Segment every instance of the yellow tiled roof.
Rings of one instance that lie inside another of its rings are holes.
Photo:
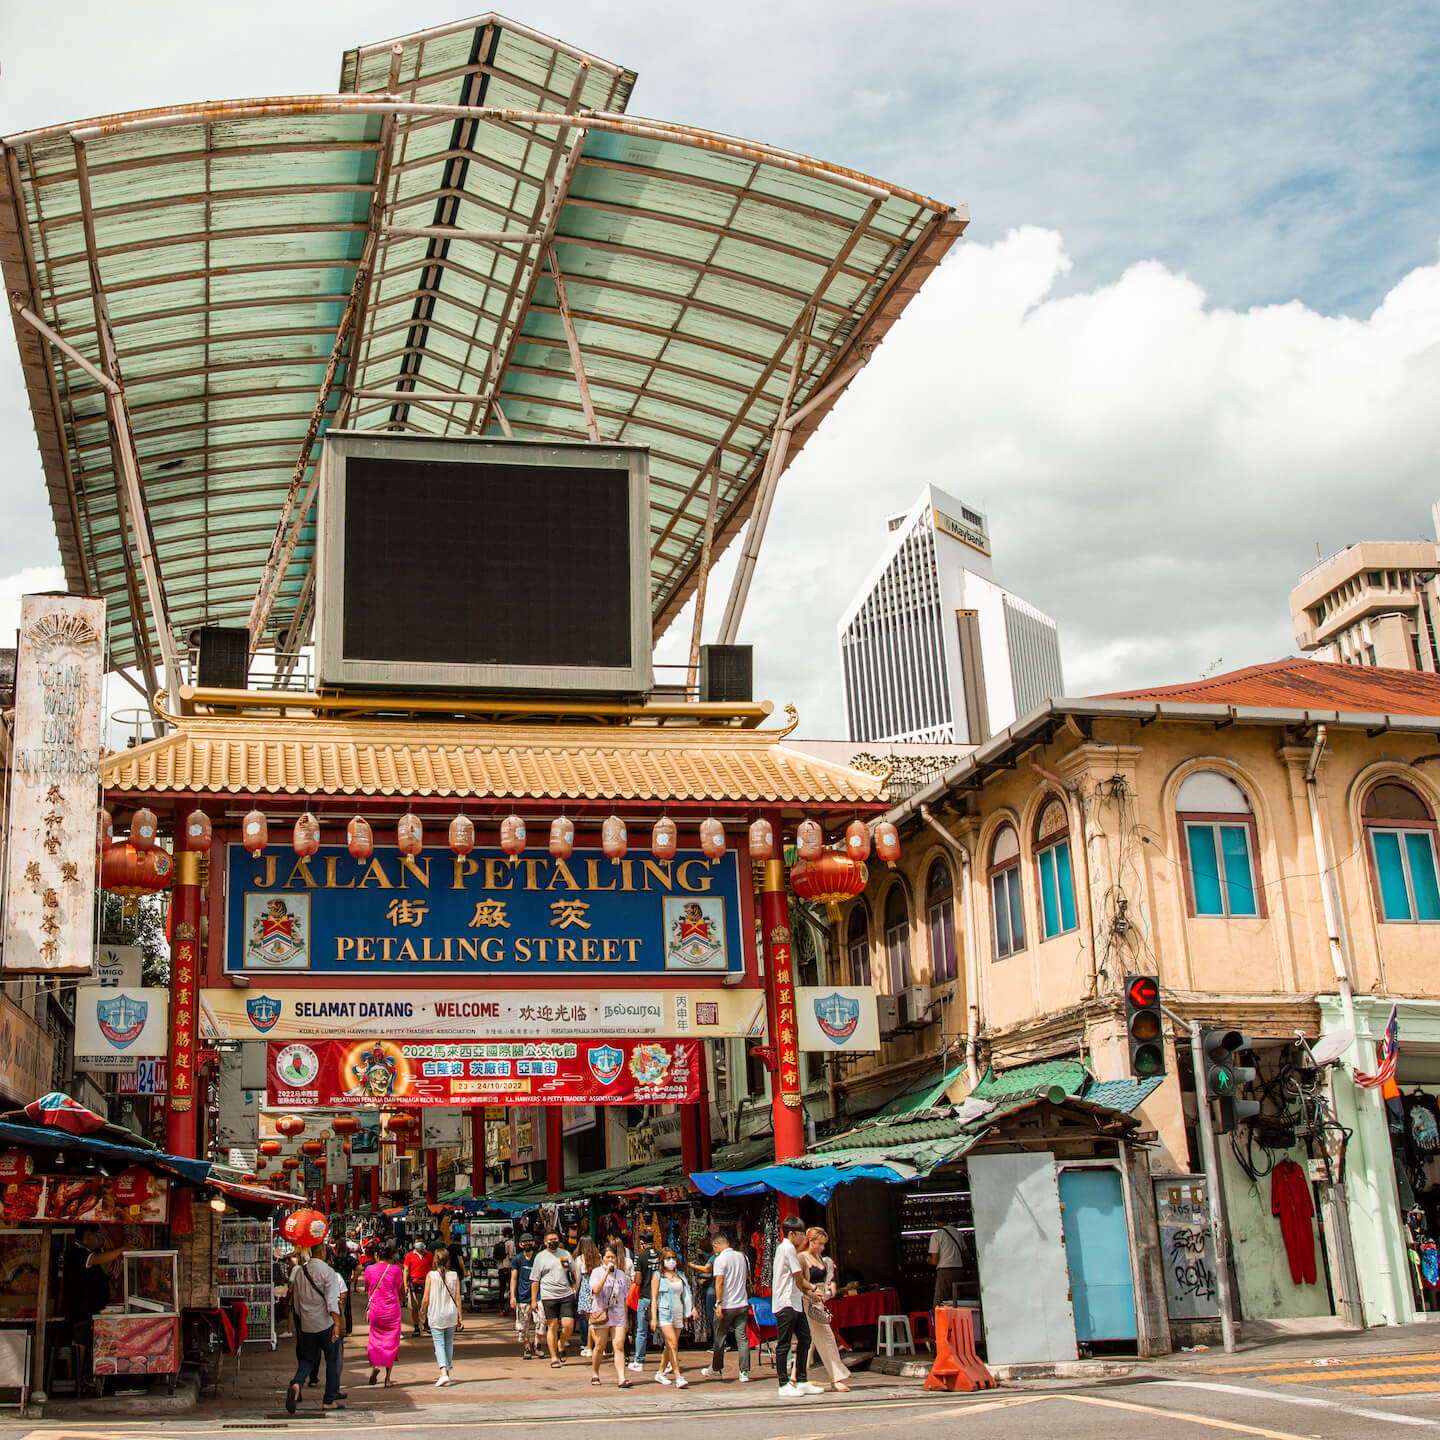
[[[536,728],[449,723],[307,720],[256,720],[183,717],[175,730],[158,740],[106,758],[101,781],[110,791],[321,795],[442,796],[708,802],[741,801],[787,804],[860,803],[883,800],[883,780],[788,748],[771,731],[664,727]]]

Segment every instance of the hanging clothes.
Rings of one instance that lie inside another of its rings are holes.
[[[1303,1169],[1294,1160],[1285,1160],[1276,1164],[1272,1172],[1272,1214],[1279,1218],[1293,1284],[1316,1284],[1318,1278],[1314,1231],[1312,1217],[1314,1213],[1309,1184]]]

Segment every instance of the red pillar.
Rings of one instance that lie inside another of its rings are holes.
[[[471,1194],[475,1198],[483,1197],[486,1193],[486,1136],[483,1106],[472,1106],[470,1113],[472,1160],[471,1183]]]
[[[682,1172],[687,1179],[693,1173],[703,1168],[700,1162],[700,1134],[698,1106],[691,1103],[681,1105],[680,1128]]]
[[[699,1099],[698,1103],[699,1133],[699,1169],[707,1170],[711,1167],[712,1151],[711,1110],[708,1082],[708,1066],[711,1053],[710,1041],[701,1041],[699,1048]]]
[[[357,1168],[351,1168],[351,1209],[358,1210],[363,1209],[362,1184],[363,1171]]]
[[[424,1153],[426,1175],[425,1188],[427,1203],[434,1204],[438,1202],[438,1152],[432,1148],[427,1148]]]
[[[200,981],[199,928],[201,910],[200,853],[180,850],[174,857],[174,881],[170,904],[171,975],[170,986],[170,1039],[168,1057],[169,1093],[165,1113],[165,1148],[169,1153],[187,1158],[197,1158],[197,1117],[194,1106],[196,1086],[196,997]]]
[[[381,1210],[381,1173],[377,1156],[377,1164],[369,1168],[370,1180],[370,1204],[373,1211],[377,1213]]]
[[[765,959],[767,1007],[771,1042],[776,1054],[776,1069],[772,1079],[772,1117],[776,1163],[781,1163],[805,1154],[805,1130],[800,1087],[799,1060],[786,877],[782,861],[778,858],[764,862],[760,909],[760,926]],[[781,831],[778,814],[770,819],[778,842]]]
[[[545,1107],[543,1124],[545,1134],[547,1194],[560,1194],[564,1187],[563,1110],[560,1105]]]

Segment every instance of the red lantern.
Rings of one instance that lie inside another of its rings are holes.
[[[875,847],[877,857],[893,867],[900,854],[900,842],[896,826],[888,820],[879,822],[875,831]]]
[[[709,817],[701,823],[699,832],[702,851],[709,859],[719,859],[726,851],[726,838],[723,823],[713,817]]]
[[[512,856],[519,856],[525,849],[527,837],[526,827],[523,819],[517,814],[512,813],[502,820],[500,830],[500,845],[505,854]]]
[[[308,1157],[313,1158],[324,1154],[325,1148],[324,1142],[317,1140],[307,1140],[301,1144],[300,1149],[302,1154]]]
[[[264,1172],[268,1167],[269,1162],[265,1155],[258,1156],[256,1164],[257,1172]]]
[[[328,1163],[326,1158],[322,1155],[313,1159],[312,1163],[316,1169],[323,1173],[326,1169]]]
[[[419,1118],[410,1112],[402,1111],[386,1113],[381,1118],[382,1127],[388,1132],[398,1136],[408,1135],[419,1128]]]
[[[324,1240],[329,1231],[329,1223],[324,1215],[314,1209],[302,1209],[291,1212],[282,1222],[280,1227],[282,1235],[293,1244],[302,1248],[309,1248]]]
[[[282,1115],[276,1122],[276,1128],[280,1133],[288,1138],[292,1138],[304,1132],[306,1127],[304,1119],[297,1115]]]
[[[114,831],[113,818],[109,810],[103,807],[98,810],[97,821],[97,849],[102,853],[114,843]]]
[[[816,861],[822,853],[824,837],[822,828],[816,821],[806,819],[798,825],[796,833],[798,856],[801,861]]]
[[[336,1115],[331,1122],[332,1133],[338,1136],[348,1136],[358,1133],[361,1127],[358,1119],[349,1115]]]
[[[397,822],[397,846],[403,855],[413,857],[423,850],[423,827],[420,818],[412,812],[407,811]]]
[[[667,816],[662,815],[656,822],[652,832],[651,849],[655,859],[666,860],[671,859],[676,852],[678,840],[676,824]]]
[[[553,821],[550,829],[549,850],[552,857],[566,860],[573,851],[574,831],[573,823],[563,815]]]
[[[130,843],[136,850],[143,851],[153,848],[156,838],[158,821],[154,812],[147,808],[142,807],[136,810],[132,819],[130,834]]]
[[[749,828],[748,837],[748,847],[750,859],[763,861],[774,858],[776,853],[773,828],[768,820],[761,818],[753,822]]]
[[[242,844],[253,855],[257,855],[268,845],[268,823],[265,816],[257,809],[252,809],[242,820]]]
[[[210,849],[212,841],[212,823],[207,815],[197,807],[185,819],[177,836],[177,848],[189,852],[204,852]]]
[[[294,825],[292,840],[294,851],[298,856],[307,857],[317,853],[320,841],[320,828],[316,817],[307,811],[298,818]]]
[[[475,828],[473,822],[462,812],[450,822],[448,833],[449,846],[457,856],[466,856],[475,846]]]
[[[282,1142],[272,1139],[267,1139],[260,1142],[259,1151],[262,1156],[272,1156],[279,1155],[283,1148]]]
[[[295,1156],[287,1156],[282,1161],[282,1169],[288,1172],[295,1172],[299,1167],[300,1161]]]
[[[347,847],[352,857],[358,860],[368,859],[373,853],[373,835],[369,823],[357,814],[347,825]]]
[[[846,853],[852,861],[863,862],[869,858],[871,843],[869,828],[856,818],[847,828],[845,834]]]
[[[351,1141],[347,1139],[343,1143],[343,1153],[347,1156],[351,1156],[352,1150]]]
[[[107,848],[101,858],[101,885],[104,890],[131,902],[143,895],[159,892],[169,887],[173,870],[172,858],[165,851],[153,848],[142,852],[127,844],[116,843]]]
[[[605,855],[613,860],[618,860],[625,855],[628,843],[627,831],[624,821],[617,815],[608,816],[602,826],[602,849]]]
[[[791,868],[790,879],[795,894],[801,898],[826,905],[832,919],[838,918],[838,903],[856,897],[863,891],[868,880],[868,871],[864,864],[834,851],[824,853],[815,861],[799,861]]]

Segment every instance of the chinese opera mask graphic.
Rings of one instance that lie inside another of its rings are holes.
[[[657,1043],[636,1044],[632,1051],[629,1068],[639,1086],[659,1085],[664,1083],[672,1063],[672,1053],[665,1045]]]
[[[718,900],[666,897],[665,904],[666,939],[665,969],[670,970],[723,970],[726,966],[725,933],[723,906]]]
[[[308,969],[309,895],[268,896],[251,892],[245,895],[246,963],[272,969]]]
[[[386,1101],[396,1093],[397,1075],[403,1074],[400,1047],[392,1042],[375,1041],[365,1044],[352,1046],[342,1061],[344,1094],[360,1103]]]

